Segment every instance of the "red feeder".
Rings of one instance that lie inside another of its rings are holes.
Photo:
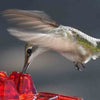
[[[25,73],[23,74],[20,72],[12,72],[9,76],[8,78],[6,74],[6,73],[2,71],[0,73],[0,100],[82,100],[82,99],[78,97],[66,96],[58,94],[50,93],[41,92],[37,93],[37,92],[32,81],[32,79],[30,75]]]

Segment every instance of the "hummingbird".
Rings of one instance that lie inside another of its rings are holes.
[[[26,43],[25,48],[25,60],[22,72],[25,73],[27,68],[28,68],[33,60],[39,55],[47,51],[52,50],[56,51],[67,59],[73,62],[75,67],[77,70],[81,70],[81,68],[85,68],[85,66],[84,65],[92,59],[94,60],[100,56],[100,39],[95,38],[86,34],[83,32],[79,30],[69,26],[59,25],[46,14],[45,12],[36,10],[25,10],[13,9],[9,9],[4,11],[3,10],[3,15],[10,23],[14,25],[13,27],[7,29],[10,34],[14,36],[20,40],[24,41]]]

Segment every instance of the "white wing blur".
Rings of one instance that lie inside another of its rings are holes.
[[[48,48],[58,51],[66,52],[70,52],[73,51],[73,48],[75,52],[76,51],[77,45],[76,44],[71,42],[69,39],[65,39],[62,37],[57,36],[53,34],[46,34],[40,33],[36,34],[32,33],[28,34],[28,33],[24,31],[24,32],[14,29],[8,29],[8,30],[10,33],[11,34],[16,37],[20,40],[27,42],[27,43],[31,43],[33,45],[39,45],[39,46]]]

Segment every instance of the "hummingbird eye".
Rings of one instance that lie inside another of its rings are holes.
[[[28,48],[27,51],[27,55],[30,56],[32,52],[32,48]]]

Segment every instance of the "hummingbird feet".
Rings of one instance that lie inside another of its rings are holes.
[[[82,71],[81,67],[84,68],[85,68],[84,64],[80,62],[74,62],[74,64],[75,68],[79,71]]]

